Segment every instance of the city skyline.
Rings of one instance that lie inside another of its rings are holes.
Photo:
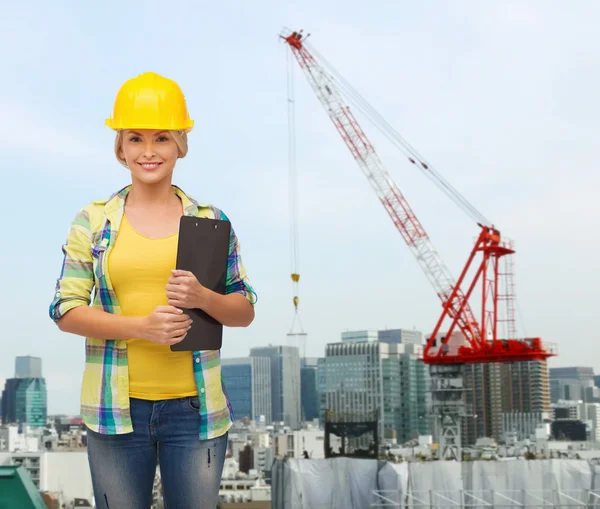
[[[9,378],[11,359],[26,352],[43,358],[52,411],[76,409],[84,366],[84,339],[60,332],[46,315],[62,262],[61,247],[72,219],[85,204],[108,195],[128,183],[128,172],[113,158],[114,133],[104,126],[119,86],[127,79],[150,69],[179,81],[196,124],[190,135],[190,155],[177,163],[174,181],[194,197],[220,207],[230,217],[240,240],[242,258],[258,297],[255,321],[249,329],[225,329],[223,357],[234,357],[270,342],[284,344],[293,320],[289,235],[286,48],[277,36],[284,27],[311,32],[310,42],[442,175],[515,242],[519,332],[557,343],[560,356],[550,360],[549,367],[576,365],[600,355],[588,337],[593,328],[600,274],[592,270],[599,241],[589,234],[600,220],[595,196],[600,177],[594,168],[597,132],[595,92],[600,84],[596,27],[600,4],[585,0],[566,10],[558,1],[444,4],[429,2],[372,6],[355,0],[326,3],[309,0],[301,4],[285,3],[188,5],[183,19],[164,19],[160,29],[165,40],[178,41],[177,51],[163,43],[150,53],[132,50],[152,35],[146,29],[166,6],[153,1],[141,12],[134,5],[122,5],[119,16],[91,5],[41,4],[34,10],[13,2],[2,10],[0,41],[12,50],[4,56],[12,78],[0,82],[0,106],[6,121],[0,126],[5,184],[4,210],[20,217],[5,224],[4,236],[20,247],[1,252],[0,275],[6,288],[0,307],[5,338],[0,359],[0,377]],[[436,324],[440,302],[297,68],[295,72],[299,232],[300,313],[307,336],[306,356],[317,356],[345,330],[415,327],[427,334]],[[478,228],[357,114],[388,168],[455,277],[462,269]],[[118,39],[104,37],[108,25],[121,35]],[[41,224],[33,236],[25,226]]]
[[[425,344],[425,336],[419,331],[415,329],[383,329],[381,330],[367,330],[343,331],[336,341],[331,341],[328,345],[342,344],[350,342],[378,342],[400,343],[409,346],[414,345],[418,348]],[[594,385],[597,378],[600,384],[600,377],[596,378],[593,367],[580,365],[557,368],[548,367],[549,387],[548,398],[551,397],[553,383],[562,380],[562,373],[567,373],[567,377],[580,376],[579,373],[584,373],[591,383],[587,400],[600,401],[600,386]],[[260,354],[253,356],[253,352],[249,352],[248,356],[222,357],[223,365],[230,368],[236,365],[251,365],[258,361],[268,361],[268,359],[260,358]],[[306,366],[312,366],[316,369],[325,369],[325,363],[321,368],[321,361],[326,361],[327,353],[327,348],[322,356],[316,357],[298,357],[301,370]],[[54,411],[52,399],[52,395],[48,390],[48,415],[79,415],[79,401],[71,402],[71,408],[67,411]],[[24,360],[35,361],[34,369],[41,369],[42,358],[29,356],[16,356],[15,361],[15,376],[17,373],[19,362]],[[262,347],[255,347],[258,352],[261,348],[274,351],[280,348],[289,348],[290,345],[277,345],[269,344]],[[269,374],[269,380],[261,381],[252,389],[256,395],[261,394],[262,384],[271,382]],[[314,382],[318,391],[324,390],[325,386],[320,387],[319,377],[324,375],[324,372],[315,374]],[[299,390],[304,384],[301,377],[295,381],[292,377],[293,385],[297,385]],[[323,408],[322,392],[318,392],[319,401],[319,417]],[[0,376],[0,393],[5,384],[6,379]],[[261,410],[254,412],[254,419],[264,412]],[[304,400],[305,394],[300,390],[299,399]],[[236,415],[236,418],[251,417],[244,415]],[[270,369],[266,366],[261,368],[263,372]],[[248,374],[239,373],[235,376],[247,376]],[[224,368],[224,375],[227,376],[228,371]],[[575,385],[576,379],[570,379]],[[535,362],[521,364],[537,364]],[[558,400],[553,398],[552,403]],[[581,399],[577,396],[575,400]],[[497,369],[500,365],[495,365]],[[506,368],[510,370],[510,365]],[[267,417],[267,422],[271,421]]]
[[[326,359],[327,345],[345,342],[354,335],[361,341],[369,337],[369,341],[376,341],[380,339],[393,342],[398,341],[394,336],[403,337],[408,334],[408,338],[400,340],[406,344],[425,345],[425,335],[417,329],[387,328],[378,330],[374,329],[346,330],[341,332],[336,340],[330,341],[325,346],[322,355],[314,357],[313,356],[299,357],[302,366],[303,359],[314,361]],[[590,365],[563,366],[559,367],[553,366],[548,362],[549,375],[551,383],[553,379],[552,372],[570,372],[574,373],[585,372],[589,379],[595,371]],[[34,369],[41,369],[41,364],[44,360],[39,357],[28,355],[19,355],[14,358],[13,373],[8,376],[4,376],[0,372],[0,395],[7,379],[17,374],[18,359],[24,360],[35,361]],[[69,403],[69,410],[62,410],[54,411],[52,393],[48,388],[48,415],[79,415],[79,402],[78,398]],[[229,357],[222,357],[225,365],[231,365],[232,361],[250,362],[252,358],[252,353],[250,348],[246,356],[240,355]],[[269,344],[253,347],[258,350],[263,349],[294,346],[300,351],[301,345],[290,345],[288,340],[288,344]],[[592,387],[600,392],[600,386],[596,386],[592,377]],[[301,386],[299,378],[297,385]],[[422,342],[415,339],[422,338]],[[60,403],[65,404],[62,400]]]

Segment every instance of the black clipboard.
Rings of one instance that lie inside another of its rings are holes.
[[[203,286],[219,294],[225,294],[231,229],[230,221],[188,216],[182,216],[180,220],[176,269],[192,272]],[[180,342],[170,347],[173,351],[218,350],[222,347],[223,325],[215,319],[200,309],[184,309],[183,311],[192,318],[193,323],[185,338]]]

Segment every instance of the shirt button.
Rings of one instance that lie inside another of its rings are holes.
[[[203,388],[201,388],[200,392],[203,393],[205,392],[205,389]]]
[[[60,295],[60,292],[58,292],[54,295],[57,297],[60,297],[61,293]]]
[[[198,359],[197,357],[195,360],[196,363],[199,363],[200,361],[199,357]]]

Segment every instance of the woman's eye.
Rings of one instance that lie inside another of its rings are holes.
[[[135,143],[140,141],[140,138],[136,136],[134,136],[129,139],[130,142],[134,142]]]
[[[169,138],[165,136],[162,136],[157,139],[158,142],[164,142],[168,141]]]

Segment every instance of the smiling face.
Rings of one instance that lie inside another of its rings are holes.
[[[178,158],[183,155],[181,150],[172,133],[168,131],[135,129],[137,130],[126,130],[121,133],[120,146],[118,150],[118,156],[125,161],[127,168],[132,172],[132,178],[147,184],[156,183],[166,178],[170,178]]]

